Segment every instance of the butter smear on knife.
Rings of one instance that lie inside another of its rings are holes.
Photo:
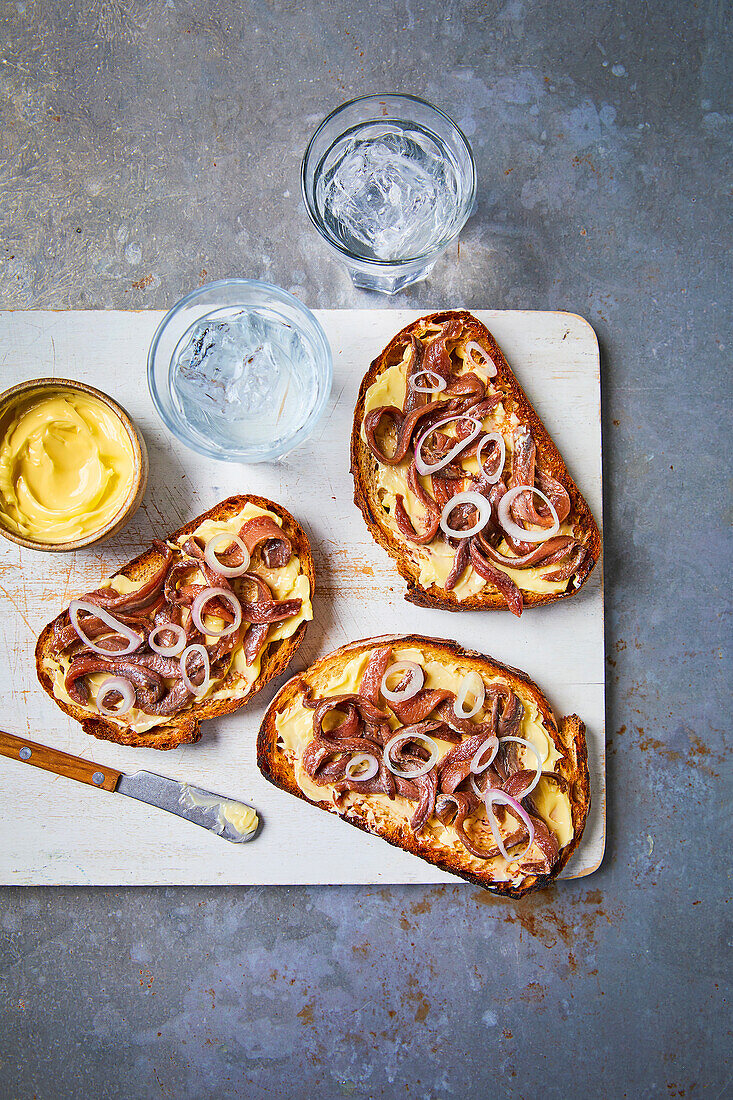
[[[217,822],[222,832],[228,824],[230,828],[241,836],[246,836],[255,832],[258,826],[258,816],[253,808],[236,800],[220,799],[213,795],[206,795],[184,783],[181,788],[179,799],[179,804],[186,809],[198,808],[215,810],[217,814]]]

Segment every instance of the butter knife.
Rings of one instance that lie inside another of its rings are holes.
[[[249,842],[257,834],[260,822],[256,811],[252,806],[214,793],[195,786],[143,770],[128,774],[4,732],[0,730],[0,755],[112,792],[125,795],[167,811],[209,830],[234,843]]]

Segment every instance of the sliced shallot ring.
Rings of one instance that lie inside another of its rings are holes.
[[[462,681],[453,704],[453,712],[458,719],[469,719],[476,715],[483,706],[485,698],[485,684],[477,671],[473,670],[466,673]],[[470,709],[466,710],[465,705],[470,692],[476,697],[474,703]]]
[[[520,485],[511,489],[503,496],[499,502],[497,511],[498,519],[504,531],[517,541],[535,543],[541,543],[558,534],[560,525],[556,509],[546,495],[537,487],[526,485]],[[539,496],[549,508],[554,521],[551,527],[534,530],[528,530],[513,521],[510,515],[510,509],[512,504],[520,494],[528,491]]]
[[[408,380],[408,385],[414,392],[423,393],[441,392],[446,389],[447,383],[445,379],[438,373],[428,369],[416,371]],[[427,385],[420,385],[415,381],[422,376],[426,379]]]
[[[208,565],[217,573],[225,577],[238,577],[248,570],[250,563],[250,554],[245,542],[233,532],[221,531],[212,536],[207,542],[204,553],[204,557]],[[224,541],[235,544],[243,553],[244,557],[242,564],[230,567],[223,565],[217,557],[215,552],[218,546]]]
[[[132,708],[136,700],[135,690],[131,681],[124,677],[115,676],[105,679],[100,686],[96,696],[96,705],[101,715],[114,717],[128,713]],[[104,698],[113,691],[117,692],[123,697],[120,706],[109,708],[104,706]]]
[[[84,644],[93,651],[104,656],[124,657],[139,648],[143,641],[142,637],[103,608],[89,601],[72,600],[69,606],[69,618],[74,629]],[[104,622],[110,629],[128,639],[128,644],[125,649],[112,651],[108,648],[101,647],[86,636],[79,623],[78,616],[80,611],[88,612]]]
[[[479,775],[486,771],[493,762],[497,754],[499,747],[499,741],[494,735],[490,735],[482,744],[472,758],[470,766],[470,773],[474,775]],[[493,749],[490,758],[486,761],[482,762],[482,758],[487,750],[487,746]],[[475,786],[474,789],[481,799],[482,794]]]
[[[484,436],[481,440],[478,447],[476,455],[481,473],[485,474],[489,484],[496,484],[501,479],[506,457],[506,445],[503,436],[497,432],[493,432]],[[482,452],[485,446],[492,441],[498,443],[500,460],[495,472],[489,475],[486,471],[482,461]]]
[[[203,644],[199,643],[189,645],[185,648],[180,657],[180,663],[182,678],[185,685],[190,692],[195,696],[201,696],[205,693],[209,686],[210,680],[210,665],[208,652]],[[195,685],[190,678],[187,671],[187,666],[189,658],[194,652],[199,654],[203,657],[205,674],[201,685]]]
[[[207,587],[195,597],[191,610],[191,617],[197,630],[204,634],[214,638],[224,637],[235,632],[241,624],[242,618],[242,609],[239,601],[232,591],[224,588],[214,587]],[[215,597],[220,597],[230,603],[234,613],[234,621],[219,631],[204,625],[201,613],[206,603]]]
[[[425,775],[433,768],[439,757],[440,751],[434,739],[424,734],[420,734],[402,731],[395,734],[386,744],[383,751],[383,759],[386,766],[393,774],[401,778],[411,780]],[[430,755],[427,761],[410,771],[404,771],[397,768],[390,759],[390,750],[402,741],[410,740],[418,741],[429,749]]]
[[[440,527],[447,536],[461,539],[471,537],[484,528],[491,518],[491,505],[488,499],[475,491],[464,491],[450,498],[443,509],[440,519]],[[448,522],[448,518],[457,506],[464,503],[472,504],[478,510],[478,517],[473,526],[464,530],[453,529]]]
[[[364,782],[374,777],[377,773],[379,769],[378,761],[375,756],[369,753],[357,753],[351,757],[346,765],[345,772],[345,778],[353,781]],[[368,765],[364,771],[354,774],[354,770],[364,764]]]
[[[179,655],[185,647],[187,638],[186,633],[183,627],[177,624],[168,622],[166,623],[160,623],[151,630],[148,636],[148,644],[153,652],[165,657],[171,657]],[[171,632],[176,636],[176,640],[174,644],[170,646],[160,645],[156,640],[156,635],[162,631]]]
[[[429,426],[418,438],[415,448],[415,466],[419,474],[426,475],[436,473],[447,465],[476,438],[483,428],[482,423],[475,417],[457,414],[446,417]],[[427,463],[423,460],[421,452],[424,441],[432,432],[449,423],[463,421],[470,422],[473,426],[468,436],[457,441],[453,448],[436,463]]]
[[[422,687],[424,683],[424,672],[420,665],[409,661],[398,661],[389,666],[381,680],[380,689],[383,696],[390,702],[405,702],[413,698]],[[389,678],[396,672],[405,670],[411,672],[411,677],[407,684],[404,688],[393,691],[388,688]]]
[[[531,819],[520,803],[500,789],[490,788],[482,795],[493,837],[496,843],[507,862],[520,862],[525,858],[533,843],[535,830]],[[494,803],[508,806],[519,816],[528,831],[529,837],[527,846],[520,856],[510,856],[504,844],[499,832],[495,816],[492,808]]]
[[[537,767],[535,776],[529,785],[519,795],[515,796],[518,802],[525,797],[535,789],[542,775],[542,760],[539,752],[535,745],[526,739],[514,736],[507,736],[499,739],[499,743],[503,744],[507,742],[515,742],[529,749],[535,754],[537,761]]]
[[[470,341],[465,348],[465,361],[470,364],[482,366],[486,368],[488,377],[493,377],[497,374],[497,369],[495,364],[487,352],[475,341]],[[471,353],[477,351],[482,361],[477,364]]]

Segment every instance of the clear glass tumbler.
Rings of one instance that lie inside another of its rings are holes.
[[[189,448],[216,459],[242,463],[268,462],[286,455],[311,434],[326,405],[332,383],[332,355],[326,335],[315,316],[295,297],[278,287],[252,280],[232,278],[209,284],[192,291],[166,314],[153,337],[148,356],[148,382],[153,401],[167,428]]]
[[[431,104],[411,95],[385,94],[362,97],[344,104],[326,118],[313,135],[303,157],[301,179],[303,196],[308,214],[324,240],[343,258],[355,286],[392,294],[426,277],[440,254],[456,239],[472,211],[475,199],[475,165],[471,147],[462,132],[449,117]]]

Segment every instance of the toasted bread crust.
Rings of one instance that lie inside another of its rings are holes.
[[[286,668],[303,639],[307,626],[305,621],[300,624],[292,636],[269,644],[263,654],[260,674],[246,694],[234,699],[208,700],[190,710],[183,711],[165,724],[142,733],[118,725],[101,716],[92,718],[84,708],[58,699],[53,692],[53,680],[43,665],[44,659],[52,657],[51,648],[54,625],[62,619],[65,611],[43,628],[36,645],[35,653],[37,677],[43,687],[61,709],[81,724],[86,733],[98,738],[126,745],[164,750],[199,741],[201,737],[201,722],[234,711],[244,705],[275,676]],[[229,497],[194,519],[168,537],[172,541],[194,532],[205,519],[224,520],[239,513],[249,503],[272,512],[282,520],[283,529],[300,561],[302,570],[309,579],[311,600],[315,590],[315,572],[308,538],[302,528],[287,510],[277,503],[253,494],[241,494]],[[151,547],[113,573],[134,580],[143,580],[154,572],[162,562],[162,555],[155,547]]]
[[[418,635],[392,635],[360,640],[341,647],[315,663],[303,673],[293,677],[283,686],[266,711],[258,736],[257,763],[262,775],[276,786],[311,804],[338,816],[353,826],[374,834],[446,871],[500,895],[511,897],[519,897],[545,886],[560,874],[580,842],[590,808],[591,796],[584,722],[575,714],[563,717],[558,725],[547,700],[535,683],[524,673],[483,654],[463,648],[457,642]],[[568,781],[574,831],[573,839],[562,851],[550,874],[528,876],[519,887],[496,881],[468,866],[469,855],[448,849],[439,854],[428,850],[403,822],[396,819],[386,828],[378,828],[373,821],[365,820],[348,807],[342,812],[327,800],[313,801],[299,787],[290,759],[278,746],[277,715],[306,690],[307,685],[320,684],[336,673],[350,657],[388,643],[401,646],[415,646],[428,653],[441,653],[469,663],[485,676],[499,677],[532,697],[542,718],[545,729],[563,755],[555,770]]]
[[[418,335],[432,325],[440,325],[450,320],[458,320],[463,327],[462,340],[478,340],[487,346],[498,372],[492,382],[503,394],[503,403],[508,413],[515,412],[519,420],[530,427],[536,446],[538,463],[565,487],[570,497],[574,532],[588,550],[587,559],[575,575],[577,583],[561,593],[536,593],[522,590],[524,609],[558,601],[576,594],[585,584],[600,556],[602,536],[588,505],[568,471],[564,461],[534,408],[518,382],[490,331],[468,311],[444,311],[420,318],[397,333],[384,350],[371,364],[362,381],[355,409],[351,440],[351,470],[354,480],[354,502],[359,508],[374,539],[393,559],[400,574],[407,583],[406,600],[416,605],[452,611],[498,609],[506,610],[506,602],[498,591],[487,585],[480,592],[460,600],[453,591],[433,584],[427,590],[419,584],[419,570],[406,552],[404,541],[397,537],[386,521],[375,491],[375,474],[379,464],[360,437],[367,391],[382,372],[399,360],[406,343],[413,334]]]

